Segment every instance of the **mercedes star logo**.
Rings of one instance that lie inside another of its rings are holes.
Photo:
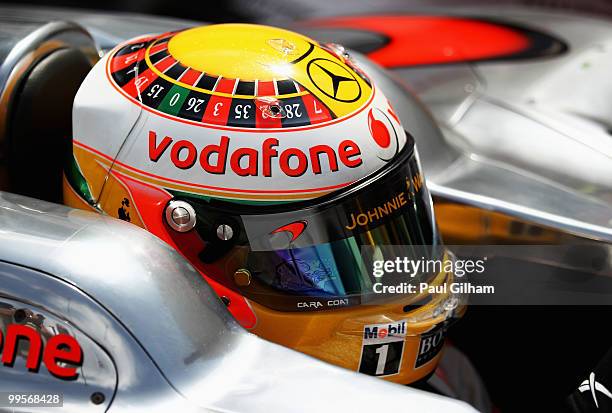
[[[355,75],[348,69],[338,63],[328,59],[318,58],[308,62],[307,71],[310,79],[315,86],[322,92],[329,97],[341,102],[349,103],[358,100],[361,95],[361,87]]]

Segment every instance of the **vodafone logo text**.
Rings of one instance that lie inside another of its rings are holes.
[[[6,329],[5,336],[0,329],[0,350],[3,350],[1,361],[4,366],[13,367],[18,356],[26,358],[26,369],[37,374],[42,361],[50,373],[55,377],[67,380],[75,380],[78,376],[77,368],[83,364],[83,352],[77,340],[68,334],[59,334],[49,337],[44,340],[39,331],[27,325],[9,324]],[[25,353],[19,351],[19,345],[22,340],[29,343]]]
[[[154,131],[149,131],[149,159],[153,162],[157,162],[167,156],[175,167],[184,170],[196,167],[210,174],[225,174],[228,167],[238,176],[254,176],[273,177],[276,171],[290,177],[300,177],[310,170],[316,176],[324,171],[337,172],[342,165],[349,168],[356,168],[362,164],[361,151],[356,142],[348,139],[341,141],[337,148],[322,144],[312,146],[304,150],[296,147],[289,147],[282,150],[278,148],[279,140],[273,137],[266,138],[259,148],[240,147],[231,150],[231,138],[227,136],[220,136],[218,143],[211,144],[199,147],[187,139],[178,139],[166,135],[162,138]]]

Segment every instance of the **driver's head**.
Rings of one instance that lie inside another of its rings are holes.
[[[380,279],[373,275],[373,263],[398,256],[450,258],[436,247],[439,243],[430,197],[424,182],[409,124],[406,132],[385,96],[341,47],[318,42],[287,30],[258,25],[222,24],[135,39],[115,48],[96,65],[77,94],[74,111],[74,155],[66,169],[64,199],[71,206],[100,210],[150,230],[183,254],[205,277],[241,324],[258,335],[344,367],[408,384],[433,372],[443,340],[445,320],[453,314],[448,295],[402,292],[380,294],[374,290]],[[441,272],[416,274],[413,280],[442,284],[450,282],[453,274]]]

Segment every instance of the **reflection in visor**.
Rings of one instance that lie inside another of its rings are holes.
[[[261,269],[255,273],[262,282],[277,289],[299,295],[315,297],[336,297],[356,294],[362,291],[371,291],[372,284],[368,278],[364,262],[360,258],[360,251],[359,246],[355,238],[351,238],[314,246],[266,252],[252,252],[249,257],[251,261],[246,265]],[[273,271],[265,270],[264,266],[273,262]]]
[[[333,252],[330,245],[326,245],[314,246],[298,249],[281,250],[277,252],[280,262],[273,271],[267,273],[275,278],[270,281],[266,280],[265,272],[261,279],[264,283],[281,290],[307,296],[346,295],[335,261]]]

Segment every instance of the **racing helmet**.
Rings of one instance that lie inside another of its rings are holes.
[[[375,263],[400,254],[423,258],[435,255],[445,263],[453,258],[440,245],[430,196],[423,177],[410,125],[402,125],[388,100],[351,56],[338,44],[322,44],[300,34],[273,27],[245,24],[219,24],[136,38],[107,53],[90,72],[76,95],[73,111],[73,151],[66,164],[64,178],[64,202],[71,206],[105,213],[147,229],[181,253],[201,272],[240,324],[257,335],[340,366],[405,384],[417,381],[432,373],[440,356],[446,323],[462,311],[461,298],[454,293],[382,289],[380,276],[373,273]],[[453,281],[453,273],[445,268],[411,275],[410,280],[443,287]]]

